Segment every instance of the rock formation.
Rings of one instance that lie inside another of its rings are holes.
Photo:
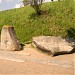
[[[14,28],[15,27],[9,26],[5,26],[7,25],[3,26],[2,30],[1,31],[1,50],[8,51],[10,51],[21,50],[21,46],[16,36],[16,34]]]
[[[73,49],[74,51],[75,45],[75,40],[74,39],[64,38],[52,36],[39,36],[37,37],[33,37],[32,40],[32,44],[33,46],[38,48],[42,50],[43,51],[50,51],[53,56],[59,53],[70,53]]]

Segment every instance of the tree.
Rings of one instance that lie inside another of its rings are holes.
[[[52,0],[51,0],[52,2],[54,1]]]
[[[43,0],[24,0],[22,1],[24,5],[24,6],[30,4],[35,10],[38,15],[41,15],[41,7]]]

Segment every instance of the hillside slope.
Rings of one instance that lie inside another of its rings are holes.
[[[17,36],[20,41],[20,42],[25,43],[28,41],[30,41],[33,36],[42,35],[55,36],[70,37],[75,37],[74,32],[75,34],[75,21],[74,21],[75,19],[74,14],[75,16],[74,11],[73,3],[71,4],[72,3],[68,4],[67,2],[67,4],[63,2],[54,2],[50,3],[47,3],[43,4],[41,9],[43,10],[42,13],[42,15],[38,16],[33,8],[29,6],[23,7],[25,8],[15,9],[9,10],[0,12],[0,31],[3,25],[10,25],[14,26]]]

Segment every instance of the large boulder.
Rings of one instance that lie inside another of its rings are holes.
[[[39,36],[37,37],[33,37],[32,40],[32,44],[33,46],[38,48],[44,51],[50,51],[53,56],[60,53],[68,53],[72,52],[73,49],[74,51],[75,45],[75,40],[74,39],[64,38],[52,36]]]
[[[21,47],[20,43],[17,38],[16,35],[14,28],[15,27],[9,26],[5,26],[7,25],[3,26],[2,30],[1,31],[1,44],[0,42],[1,46],[1,49],[0,50],[6,51],[10,51],[21,50],[22,47]]]

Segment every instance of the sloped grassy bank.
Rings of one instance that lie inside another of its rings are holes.
[[[25,8],[15,9],[9,10],[0,12],[0,31],[3,25],[10,25],[14,26],[17,36],[20,41],[20,42],[25,43],[31,40],[32,37],[35,36],[43,35],[54,36],[70,37],[75,37],[75,19],[74,15],[75,17],[74,10],[74,2],[67,3],[67,4],[63,2],[54,2],[50,3],[47,3],[43,4],[41,9],[43,10],[42,13],[42,15],[38,16],[33,8],[29,6],[23,7]]]

